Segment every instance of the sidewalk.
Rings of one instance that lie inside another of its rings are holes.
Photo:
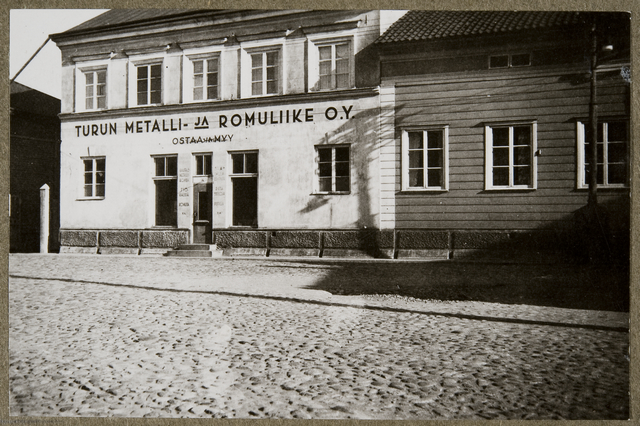
[[[293,301],[448,316],[489,321],[534,323],[567,327],[585,327],[616,331],[629,330],[629,312],[598,308],[619,307],[614,289],[625,278],[624,271],[613,271],[606,268],[575,265],[516,265],[465,263],[450,261],[396,261],[288,258],[220,258],[216,259],[188,258],[170,258],[153,256],[11,254],[9,258],[9,276],[15,277],[99,283],[108,285],[188,292],[196,292],[289,300]]]

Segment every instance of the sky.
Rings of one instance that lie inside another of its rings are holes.
[[[63,32],[106,11],[102,9],[11,9],[10,14],[10,78],[13,78],[20,69],[47,39],[48,35]],[[60,51],[54,42],[48,41],[45,46],[19,75],[15,81],[60,99],[61,85],[61,60]]]

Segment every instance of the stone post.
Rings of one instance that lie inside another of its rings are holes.
[[[45,183],[40,189],[40,253],[48,253],[49,227],[50,205],[49,207],[50,191],[50,187]]]

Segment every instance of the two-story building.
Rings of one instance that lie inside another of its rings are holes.
[[[63,52],[60,240],[63,252],[159,252],[187,242],[214,243],[234,254],[329,256],[360,253],[378,257],[462,257],[482,252],[507,260],[520,252],[533,260],[581,252],[587,235],[598,234],[611,254],[624,257],[629,235],[630,130],[629,15],[620,13],[409,11],[381,35],[381,11],[205,10],[113,10],[52,38]],[[580,221],[589,196],[589,128],[591,95],[595,95],[598,120],[598,223],[585,227]],[[598,61],[592,74],[594,29]]]
[[[237,247],[264,254],[274,248],[318,255],[324,239],[320,232],[278,233],[282,230],[353,230],[378,226],[379,207],[377,141],[379,109],[377,56],[371,52],[374,41],[380,36],[380,11],[170,10],[112,10],[63,33],[51,36],[62,52],[61,244],[63,252],[153,252],[189,242],[215,243],[224,247]]]

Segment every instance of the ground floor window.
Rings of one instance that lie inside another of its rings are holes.
[[[208,153],[203,153],[201,154],[194,154],[195,163],[196,169],[196,176],[208,176],[212,174],[212,154]]]
[[[402,190],[448,190],[448,127],[441,128],[409,130],[403,131],[402,140]]]
[[[155,226],[177,226],[177,164],[177,156],[159,156],[154,158],[155,172],[154,178],[155,190]]]
[[[258,205],[258,151],[251,151],[249,152],[236,152],[230,153],[231,164],[232,202],[232,226],[243,226],[258,227],[258,221],[257,209]]]
[[[521,124],[491,125],[485,127],[486,137],[485,160],[486,189],[532,189],[536,187],[536,164],[534,155],[536,150],[536,123],[525,123]]]
[[[83,158],[84,172],[84,177],[83,196],[86,198],[104,198],[105,194],[106,170],[106,159],[103,157],[96,158]]]
[[[317,158],[317,184],[316,193],[348,193],[350,190],[350,146],[339,145],[341,146],[316,146]]]
[[[628,185],[629,161],[629,151],[628,122],[624,120],[610,120],[598,123],[597,146],[597,182],[599,186],[608,187],[624,187]],[[589,162],[590,142],[587,129],[584,123],[578,122],[578,139],[578,188],[588,188],[591,169]]]

